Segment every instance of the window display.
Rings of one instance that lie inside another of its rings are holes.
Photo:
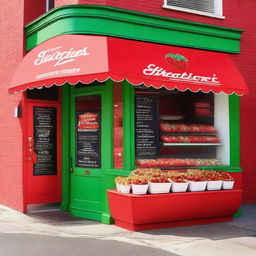
[[[163,89],[159,90],[153,89],[149,89],[143,86],[139,86],[136,90],[135,99],[135,131],[136,165],[137,168],[150,168],[173,169],[180,167],[207,166],[226,165],[230,161],[226,156],[228,153],[228,139],[224,139],[226,145],[224,147],[222,138],[229,136],[228,125],[224,122],[226,112],[225,103],[227,106],[226,98],[221,95],[215,95],[212,93],[205,94],[205,93],[180,92],[176,90],[170,91]],[[217,97],[223,97],[223,100],[217,99]]]

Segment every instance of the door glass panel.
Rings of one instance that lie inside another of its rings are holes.
[[[123,168],[123,131],[122,112],[122,108],[123,110],[122,103],[122,85],[123,84],[119,83],[114,85],[114,168],[121,169]]]
[[[101,168],[101,95],[92,95],[90,96],[85,96],[77,97],[75,102],[76,114],[75,116],[76,120],[76,167],[87,168]]]

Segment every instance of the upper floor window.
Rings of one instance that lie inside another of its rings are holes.
[[[54,0],[46,0],[46,7],[45,11],[47,12],[53,8],[54,8]]]
[[[173,9],[174,10],[192,13],[200,15],[208,16],[218,18],[224,18],[222,10],[222,0],[164,0],[164,3],[163,8]]]

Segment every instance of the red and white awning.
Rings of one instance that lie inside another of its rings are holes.
[[[18,67],[13,77],[9,90],[11,94],[20,92],[29,89],[45,87],[50,87],[55,84],[59,86],[66,83],[73,84],[80,82],[87,84],[96,80],[102,82],[110,78],[115,81],[121,81],[125,80],[134,85],[142,84],[156,88],[164,87],[169,90],[177,89],[181,91],[189,90],[194,92],[201,91],[206,93],[211,91],[215,93],[223,92],[227,94],[235,93],[241,95],[248,93],[248,89],[243,78],[238,70],[227,54],[179,47],[170,46],[102,36],[80,35],[62,35],[50,39],[37,46],[26,55]]]

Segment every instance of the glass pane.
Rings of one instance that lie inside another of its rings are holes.
[[[101,168],[101,95],[93,95],[91,96],[85,96],[77,97],[75,102],[76,118],[76,167],[93,168]]]
[[[114,168],[121,169],[123,168],[123,133],[122,114],[122,88],[121,83],[119,84],[115,84],[114,87]]]

